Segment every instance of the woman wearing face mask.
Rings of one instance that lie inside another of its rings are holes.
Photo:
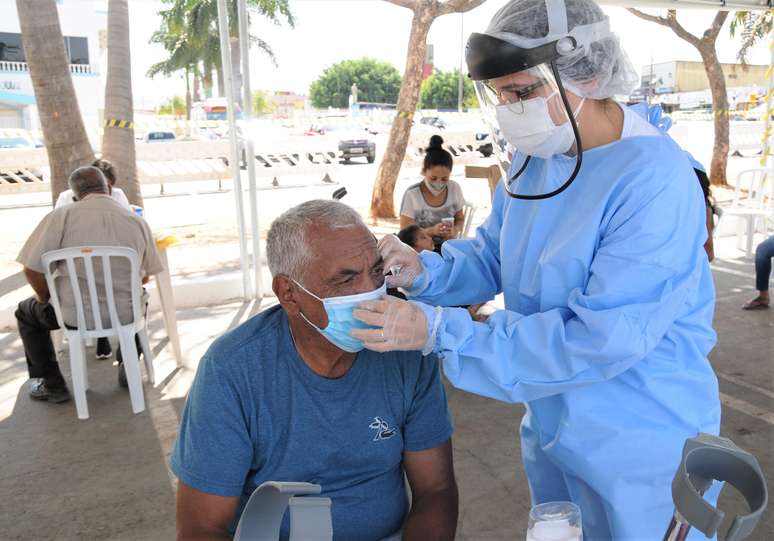
[[[381,329],[352,331],[370,350],[434,350],[442,360],[445,375],[455,387],[500,400],[527,405],[521,428],[522,456],[534,503],[569,500],[580,506],[585,540],[660,540],[672,514],[671,485],[685,440],[701,432],[718,434],[720,421],[719,387],[707,357],[717,338],[712,328],[714,289],[703,245],[706,238],[704,197],[687,156],[677,144],[633,111],[613,101],[613,95],[628,95],[638,80],[600,8],[590,0],[511,0],[496,14],[485,32],[471,35],[465,55],[483,113],[495,126],[494,139],[509,144],[501,158],[507,171],[497,189],[489,218],[477,231],[475,239],[447,241],[440,254],[416,252],[389,235],[379,242],[386,268],[401,267],[388,283],[403,288],[411,301],[390,298],[363,303],[354,316]],[[506,307],[483,323],[472,320],[469,313],[449,306],[478,303],[501,292]],[[712,502],[718,488],[705,496]]]
[[[460,185],[449,178],[453,167],[452,155],[442,147],[443,139],[437,135],[433,135],[426,150],[422,169],[423,181],[408,188],[403,197],[400,213],[400,228],[403,229],[415,223],[427,234],[431,236],[437,250],[445,240],[456,237],[463,224],[464,218],[463,210],[464,199]],[[448,223],[450,218],[454,218],[453,225]]]

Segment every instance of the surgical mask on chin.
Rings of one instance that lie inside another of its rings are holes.
[[[444,192],[447,188],[447,184],[444,182],[432,182],[426,179],[425,178],[424,183],[427,189],[435,196],[437,196]]]
[[[517,151],[530,156],[546,159],[558,154],[563,154],[569,151],[575,141],[574,133],[569,121],[559,126],[555,125],[549,113],[548,100],[557,94],[556,91],[549,96],[532,98],[516,104],[496,105],[496,117],[501,131],[504,137]],[[585,102],[584,97],[573,114],[576,118]],[[514,109],[523,109],[520,113]]]
[[[331,343],[340,349],[353,353],[361,351],[364,347],[362,342],[349,335],[350,331],[355,328],[368,329],[373,327],[354,319],[353,310],[363,301],[379,299],[386,294],[386,282],[380,287],[372,291],[353,295],[324,298],[320,298],[306,289],[301,284],[294,280],[300,288],[323,304],[328,320],[328,325],[323,329],[316,326],[301,312],[301,317]]]

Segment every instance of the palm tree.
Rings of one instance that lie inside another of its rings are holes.
[[[743,65],[747,63],[747,51],[760,40],[768,36],[774,25],[774,11],[769,11],[759,12],[739,11],[734,14],[729,27],[731,37],[735,37],[738,28],[741,27],[741,32],[742,44],[737,54],[737,58]]]
[[[69,62],[60,25],[56,0],[17,0],[16,4],[26,60],[29,68],[51,171],[52,202],[56,201],[60,192],[66,189],[68,176],[75,168],[92,163],[94,156],[82,120],[69,69]]]
[[[183,69],[189,73],[200,73],[204,80],[205,92],[212,87],[212,69],[216,70],[218,74],[219,90],[223,89],[217,9],[217,0],[165,0],[172,7],[161,12],[162,18],[162,28],[155,33],[150,41],[163,44],[169,53],[167,60],[156,64],[148,72],[150,76],[160,73],[167,75]],[[234,77],[234,91],[237,101],[241,102],[241,56],[237,37],[238,33],[237,0],[228,0],[230,44]],[[249,10],[266,17],[275,24],[280,24],[283,17],[292,28],[295,22],[289,7],[289,0],[247,0]],[[268,43],[255,36],[249,36],[250,44],[256,46],[265,53],[274,61],[274,54]]]
[[[217,0],[187,0],[191,26],[194,35],[203,37],[209,35],[213,30],[217,31]],[[233,77],[233,90],[236,100],[241,104],[242,88],[241,63],[241,53],[238,38],[238,11],[237,0],[227,0],[227,6],[230,26],[229,30]],[[248,11],[254,11],[276,24],[282,23],[279,17],[283,17],[291,28],[295,25],[295,21],[290,9],[288,0],[247,0]],[[251,35],[249,38],[250,44],[256,46],[265,53],[275,63],[275,56],[269,44],[257,37]]]
[[[412,117],[418,103],[422,78],[422,69],[426,51],[426,38],[432,24],[436,18],[449,13],[461,13],[466,12],[482,4],[486,0],[385,0],[391,3],[413,10],[413,17],[408,46],[406,65],[397,104],[398,113],[394,119],[384,156],[378,169],[372,195],[371,212],[373,216],[387,218],[394,217],[394,187],[404,158],[412,123]]]
[[[203,53],[200,49],[200,45],[193,37],[188,26],[184,2],[176,2],[171,8],[160,12],[162,20],[162,27],[151,35],[151,42],[162,44],[169,54],[166,60],[153,64],[148,70],[147,75],[152,78],[160,74],[168,76],[183,69],[186,85],[186,117],[190,119],[192,99],[190,89],[190,72],[196,73],[196,67],[200,57]]]
[[[126,122],[116,124],[106,123],[103,136],[102,151],[103,157],[113,162],[117,170],[117,185],[123,189],[132,204],[143,206],[140,183],[137,176],[133,122],[133,101],[131,77],[128,0],[108,0],[108,58],[107,79],[105,91],[105,120],[116,120]]]

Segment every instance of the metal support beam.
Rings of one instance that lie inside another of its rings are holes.
[[[229,128],[229,136],[231,147],[231,160],[230,164],[233,178],[240,252],[240,261],[243,283],[243,296],[246,301],[253,298],[252,286],[248,258],[244,215],[243,194],[241,180],[239,144],[234,106],[235,102],[233,88],[233,71],[232,67],[229,37],[229,24],[226,0],[217,0],[219,34],[221,50],[221,57],[225,86],[225,94],[227,105],[227,116]]]
[[[731,0],[727,1],[721,0],[596,0],[598,4],[605,5],[632,8],[688,9],[696,9],[726,11],[735,11],[739,10],[748,11],[767,11],[771,9],[774,4],[769,0]]]
[[[249,185],[248,193],[250,208],[252,243],[252,262],[254,277],[254,289],[256,298],[260,300],[263,296],[263,289],[261,255],[259,217],[257,203],[257,192],[255,162],[255,154],[250,130],[252,117],[252,96],[250,80],[249,53],[249,18],[246,4],[246,0],[238,0],[239,45],[241,54],[243,99],[243,108],[242,108],[244,124],[243,136]]]

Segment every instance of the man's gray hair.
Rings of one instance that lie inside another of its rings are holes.
[[[96,167],[90,166],[85,166],[78,168],[72,172],[68,180],[68,183],[76,198],[80,200],[85,196],[92,193],[108,194],[108,186],[106,178],[102,171]]]
[[[340,202],[332,200],[311,200],[289,209],[273,221],[267,234],[267,260],[272,276],[281,274],[300,281],[302,277],[304,267],[311,261],[315,254],[307,234],[310,225],[325,225],[332,229],[348,228],[359,226],[366,227],[359,213],[350,207]]]

